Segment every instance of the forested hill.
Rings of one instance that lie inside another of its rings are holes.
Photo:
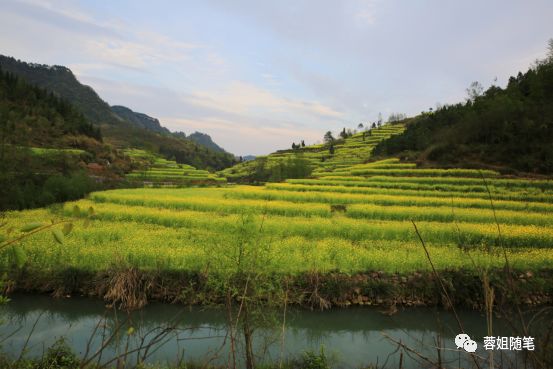
[[[404,133],[381,142],[375,149],[375,155],[384,156],[402,154],[413,157],[422,162],[432,162],[441,165],[495,166],[509,170],[547,174],[553,174],[553,46],[549,58],[539,62],[525,73],[520,73],[515,77],[511,77],[506,88],[493,86],[485,91],[475,82],[468,91],[469,97],[466,102],[442,107],[433,112],[424,113],[412,119]]]
[[[19,76],[24,79],[29,83],[46,89],[65,99],[73,104],[76,108],[80,110],[89,121],[94,124],[116,124],[121,120],[116,114],[112,112],[110,106],[98,96],[98,95],[91,87],[81,84],[76,78],[70,69],[62,66],[52,66],[22,62],[11,57],[0,55],[0,67],[7,71]]]
[[[94,162],[96,166],[102,168],[101,175],[106,182],[124,172],[130,164],[122,156],[103,143],[99,127],[90,124],[82,114],[68,102],[43,89],[28,83],[21,78],[0,68],[0,211],[7,209],[20,209],[45,205],[79,198],[96,188],[94,181],[86,174],[87,164]]]
[[[5,71],[15,74],[31,84],[41,87],[70,102],[79,110],[90,123],[100,127],[105,142],[119,148],[137,148],[147,150],[183,164],[188,164],[200,169],[222,169],[230,166],[236,162],[234,156],[228,153],[215,151],[199,144],[195,141],[176,134],[171,133],[160,125],[159,121],[144,114],[134,112],[126,107],[115,107],[114,110],[89,86],[82,85],[68,68],[61,66],[52,66],[27,63],[13,58],[0,55],[0,66]]]
[[[2,145],[30,146],[56,148],[79,148],[79,136],[86,136],[90,139],[101,141],[100,129],[94,126],[87,121],[81,112],[74,108],[70,103],[57,97],[50,92],[30,84],[12,73],[4,72],[0,67],[0,124]]]

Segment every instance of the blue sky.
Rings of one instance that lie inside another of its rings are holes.
[[[0,52],[26,61],[69,66],[80,81],[91,86],[111,105],[119,104],[158,118],[168,128],[191,133],[196,130],[207,133],[224,148],[238,155],[267,153],[303,139],[308,143],[320,141],[325,131],[335,131],[376,120],[379,112],[385,117],[394,112],[412,115],[437,105],[464,100],[466,87],[475,79],[488,87],[497,76],[497,84],[504,85],[509,76],[527,68],[545,53],[547,40],[553,37],[553,2],[544,0],[514,1],[365,0],[261,1],[250,0],[220,1],[73,1],[3,0],[0,15]]]

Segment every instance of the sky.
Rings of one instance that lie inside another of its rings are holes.
[[[344,127],[355,128],[359,123],[375,122],[380,112],[385,119],[392,113],[414,115],[437,105],[464,101],[469,83],[479,80],[485,87],[494,83],[504,87],[509,76],[525,70],[546,53],[547,40],[553,37],[553,1],[549,0],[333,0],[288,0],[270,1],[248,0],[149,1],[135,0],[42,1],[38,0],[0,0],[0,53],[30,62],[68,66],[81,82],[91,86],[111,105],[122,105],[157,118],[169,129],[188,133],[199,131],[209,134],[215,142],[236,155],[265,154],[303,140],[308,144],[319,142],[327,130],[338,132]]]

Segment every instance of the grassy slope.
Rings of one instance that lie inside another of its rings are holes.
[[[314,145],[308,146],[295,150],[284,150],[278,151],[267,156],[261,156],[253,160],[241,163],[220,172],[221,175],[226,177],[231,181],[239,182],[250,179],[263,160],[266,160],[266,167],[269,172],[280,164],[300,156],[302,159],[307,161],[313,175],[315,176],[341,168],[346,168],[352,165],[363,163],[369,160],[373,149],[377,143],[393,135],[401,133],[404,128],[402,125],[386,125],[380,128],[372,130],[364,136],[362,132],[357,133],[343,140],[336,141],[334,145],[334,153],[330,153],[328,145]]]

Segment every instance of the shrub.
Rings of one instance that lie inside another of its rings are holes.
[[[80,362],[76,355],[72,351],[63,338],[61,338],[52,345],[47,351],[46,355],[42,361],[39,365],[39,369],[75,369],[79,368]]]

